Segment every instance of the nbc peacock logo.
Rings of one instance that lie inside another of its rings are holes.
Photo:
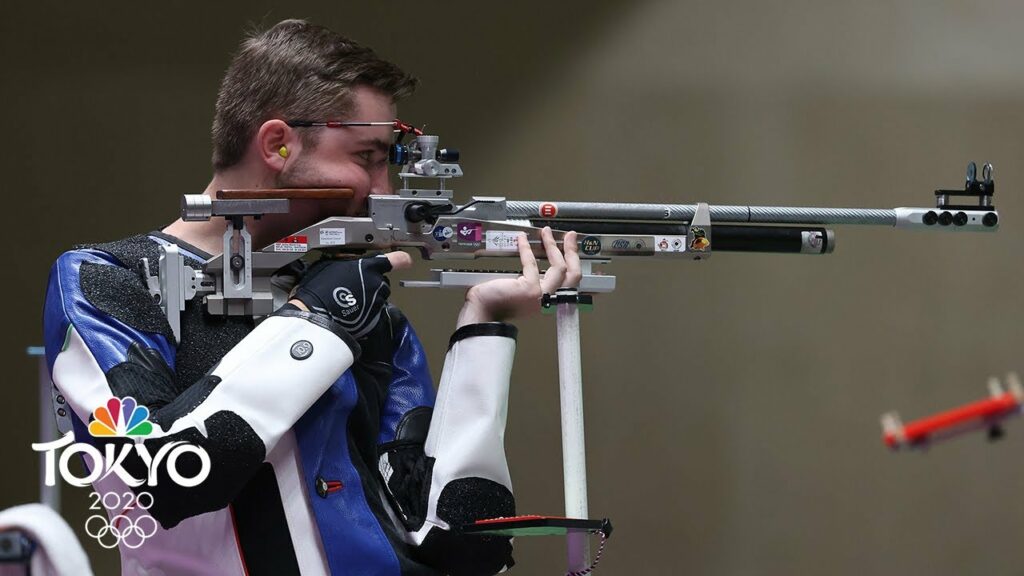
[[[98,406],[93,412],[93,420],[89,423],[88,430],[93,437],[141,437],[150,435],[153,431],[153,424],[148,420],[149,410],[145,406],[139,405],[133,397],[129,396],[120,399],[116,397],[109,398],[105,406]]]

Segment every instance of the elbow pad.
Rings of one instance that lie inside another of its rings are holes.
[[[158,425],[144,441],[151,454],[170,442],[186,442],[200,447],[209,455],[211,467],[207,479],[197,486],[183,489],[170,479],[165,468],[159,470],[156,485],[145,488],[155,496],[151,514],[167,529],[186,518],[221,508],[229,504],[257,470],[283,435],[353,362],[359,348],[346,333],[327,319],[299,311],[284,311],[263,321],[216,365],[211,372],[169,402],[150,402],[155,391],[171,389],[171,373],[164,361],[134,344],[125,362],[103,374],[81,336],[72,328],[66,349],[57,356],[52,376],[82,420],[87,422],[91,408],[104,402],[112,393],[119,396],[132,395],[151,410],[151,421]],[[135,455],[124,460],[124,469],[137,478],[145,477],[147,466]],[[199,471],[200,459],[186,455],[181,460],[181,469],[194,476]]]
[[[294,309],[284,309],[267,318],[227,354],[211,371],[207,378],[218,382],[198,404],[177,407],[179,413],[168,415],[165,411],[173,406],[173,402],[160,412],[160,422],[168,435],[193,427],[203,432],[203,424],[210,416],[223,411],[230,412],[246,423],[260,440],[265,452],[269,453],[280,439],[322,394],[352,365],[360,350],[359,346],[349,334],[326,317]]]

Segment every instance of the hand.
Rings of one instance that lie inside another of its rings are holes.
[[[357,340],[369,333],[377,324],[390,294],[390,284],[385,274],[395,269],[409,268],[412,262],[410,256],[403,252],[394,252],[386,255],[356,260],[338,260],[322,259],[313,264],[298,283],[291,302],[301,308],[329,315]]]
[[[546,227],[541,230],[542,241],[550,267],[541,279],[537,262],[530,247],[525,233],[520,236],[518,246],[523,272],[518,278],[492,280],[472,287],[467,293],[466,302],[458,318],[458,328],[468,324],[496,321],[503,321],[536,313],[540,310],[542,294],[554,294],[560,287],[577,287],[582,276],[576,232],[568,232],[563,239],[564,254],[559,250],[550,228]]]

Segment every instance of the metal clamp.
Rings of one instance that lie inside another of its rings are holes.
[[[563,304],[570,304],[577,305],[583,311],[590,311],[593,307],[593,298],[591,294],[580,294],[576,288],[559,288],[554,295],[547,293],[543,294],[541,301],[542,309],[542,313],[553,313],[556,305]]]
[[[139,262],[139,273],[155,303],[160,306],[172,331],[176,342],[181,341],[181,314],[187,302],[198,294],[212,293],[214,288],[212,279],[208,279],[204,273],[187,265],[177,245],[160,246],[160,253],[157,274],[152,273],[149,258],[142,258]]]

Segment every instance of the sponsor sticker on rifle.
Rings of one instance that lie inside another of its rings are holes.
[[[521,233],[512,231],[486,231],[486,249],[493,251],[518,251],[518,239]]]
[[[711,241],[707,238],[706,231],[700,227],[694,226],[690,228],[694,238],[690,242],[689,247],[691,251],[700,252],[704,252],[710,249],[711,245]]]
[[[655,236],[655,252],[686,252],[686,236]]]
[[[275,252],[304,252],[308,251],[308,237],[304,235],[300,236],[288,236],[274,243],[273,248]]]
[[[450,240],[455,233],[452,227],[448,226],[437,226],[433,231],[433,236],[436,240],[440,242],[444,242]]]
[[[342,245],[346,244],[346,228],[322,228],[319,232],[320,245],[324,246],[337,245]]]
[[[586,255],[596,255],[601,252],[602,246],[600,238],[596,236],[587,236],[582,239],[580,249]]]
[[[629,239],[625,238],[617,238],[611,242],[611,249],[619,251],[629,251],[631,252],[643,250],[647,248],[646,242],[642,239],[638,238]]]

